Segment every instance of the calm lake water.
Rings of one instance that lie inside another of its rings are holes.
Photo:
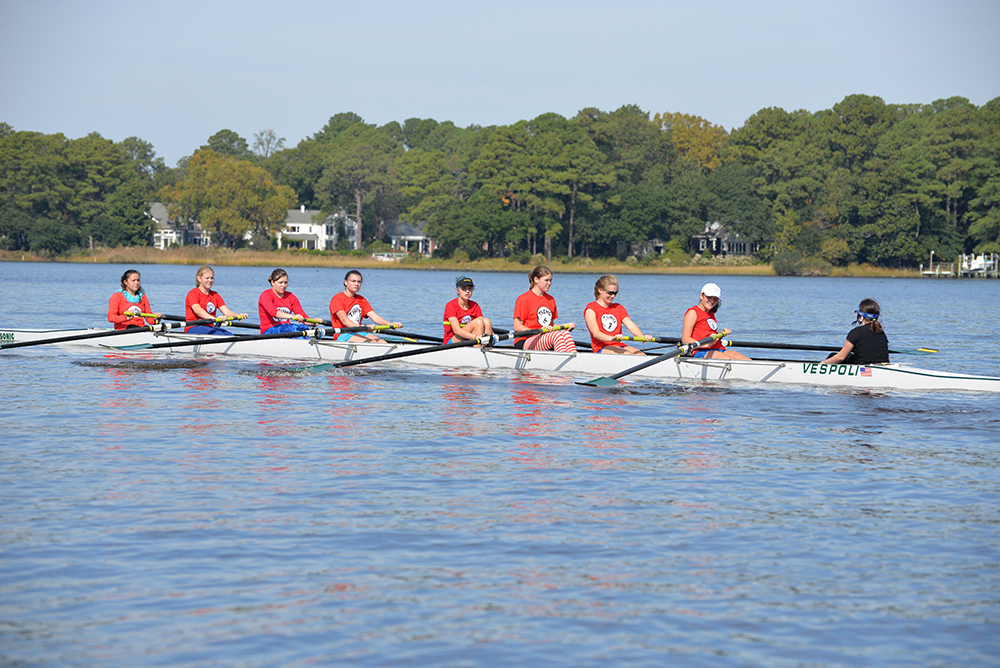
[[[966,393],[855,392],[816,388],[636,381],[612,390],[575,386],[570,376],[427,369],[403,364],[320,373],[296,373],[273,361],[38,347],[1,352],[4,402],[0,411],[0,665],[21,666],[659,666],[1000,666],[1000,397]],[[1000,281],[620,276],[620,300],[647,333],[677,337],[683,313],[708,279],[723,286],[721,321],[738,339],[841,345],[861,297],[880,301],[892,348],[941,348],[938,355],[895,359],[946,370],[1000,376]],[[2,327],[100,326],[124,266],[0,263]],[[453,296],[453,272],[367,270],[362,292],[382,316],[403,321],[407,330],[440,335],[442,305]],[[181,314],[195,267],[139,266],[154,310]],[[525,274],[476,274],[476,298],[498,326],[509,326],[514,298],[528,287]],[[328,299],[342,286],[343,270],[292,268],[290,287],[310,315],[328,317]],[[270,268],[216,268],[216,287],[233,309],[253,312]],[[562,322],[581,321],[597,275],[556,275],[553,286]]]

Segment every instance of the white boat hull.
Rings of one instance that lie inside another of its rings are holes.
[[[866,366],[848,365],[823,365],[813,362],[761,360],[718,360],[676,357],[626,376],[625,383],[642,378],[666,380],[735,381],[802,384],[863,389],[954,390],[1000,392],[1000,378],[928,370],[900,364]],[[316,363],[332,363],[424,348],[430,344],[396,343],[344,343],[327,340],[281,339],[211,343],[213,337],[168,333],[141,332],[110,337],[86,339],[57,345],[87,346],[128,352],[146,344],[199,340],[206,341],[198,345],[166,349],[176,354],[216,354],[261,357]],[[642,358],[608,354],[520,351],[504,345],[489,349],[462,347],[406,357],[396,362],[447,368],[505,369],[562,373],[582,379],[615,375],[641,362]],[[0,330],[0,344],[102,332],[107,330],[8,330]]]

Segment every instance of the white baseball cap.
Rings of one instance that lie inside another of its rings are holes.
[[[701,290],[701,293],[709,297],[716,297],[721,299],[721,288],[717,284],[713,283],[706,283]]]

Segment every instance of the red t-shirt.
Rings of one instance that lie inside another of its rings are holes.
[[[287,323],[287,320],[281,320],[274,317],[279,310],[288,313],[308,317],[302,309],[298,299],[291,292],[287,291],[280,298],[269,288],[261,294],[258,303],[259,308],[260,330],[262,334],[273,326]]]
[[[154,319],[146,319],[138,317],[131,317],[130,314],[145,313],[152,313],[151,308],[144,292],[140,293],[138,302],[130,302],[122,291],[117,291],[109,298],[108,321],[114,324],[114,330],[123,330],[130,325],[143,326],[156,323]]]
[[[187,295],[185,301],[185,306],[186,320],[190,322],[201,318],[192,310],[192,305],[197,304],[212,317],[217,317],[221,312],[220,307],[225,304],[223,298],[216,291],[211,291],[207,294],[203,293],[198,287],[194,287]],[[188,331],[190,327],[184,330]]]
[[[714,313],[708,313],[695,306],[688,309],[685,313],[692,311],[696,313],[697,318],[692,331],[692,337],[697,340],[713,335],[718,331],[718,325]],[[725,350],[721,342],[717,340],[711,345],[704,349],[708,350],[712,349]]]
[[[533,329],[553,326],[558,316],[555,299],[546,293],[541,296],[537,295],[532,289],[517,298],[514,309],[514,318],[520,319],[526,328]],[[518,337],[515,341],[523,340],[528,337]]]
[[[625,308],[620,303],[612,303],[607,309],[596,300],[585,306],[585,315],[587,310],[593,310],[596,316],[598,326],[603,333],[613,337],[623,332],[622,322],[629,317]],[[617,347],[625,347],[624,342],[607,342],[599,340],[591,334],[592,351],[596,353],[608,346]]]
[[[349,327],[360,326],[362,322],[373,309],[365,298],[358,294],[350,297],[343,291],[335,294],[332,298],[330,304],[331,321],[334,327]],[[345,312],[350,324],[343,323],[336,313],[342,310]]]
[[[456,317],[460,325],[464,325],[479,317],[483,317],[481,309],[475,301],[470,300],[469,305],[467,309],[462,309],[457,298],[455,298],[446,305],[444,312],[444,336],[443,343],[449,343],[453,336],[452,328],[448,321],[449,317]]]

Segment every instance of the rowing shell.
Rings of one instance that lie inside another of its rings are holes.
[[[816,362],[781,360],[719,360],[677,357],[636,372],[633,376],[665,380],[737,381],[802,384],[865,389],[1000,391],[1000,378],[921,369],[904,364],[858,365],[822,365]],[[92,339],[61,344],[128,351],[129,347],[155,343],[203,340],[204,344],[183,348],[172,354],[207,353],[334,363],[423,348],[428,344],[380,342],[376,343],[348,343],[322,339],[294,339],[247,341],[211,344],[212,337],[177,333],[141,332],[114,337],[113,344],[106,339]],[[554,372],[583,377],[611,376],[636,365],[637,358],[633,356],[581,352],[523,351],[504,346],[486,349],[467,347],[412,356],[405,363],[450,368],[503,369]],[[106,330],[8,330],[0,330],[0,342],[7,343],[87,334]]]

